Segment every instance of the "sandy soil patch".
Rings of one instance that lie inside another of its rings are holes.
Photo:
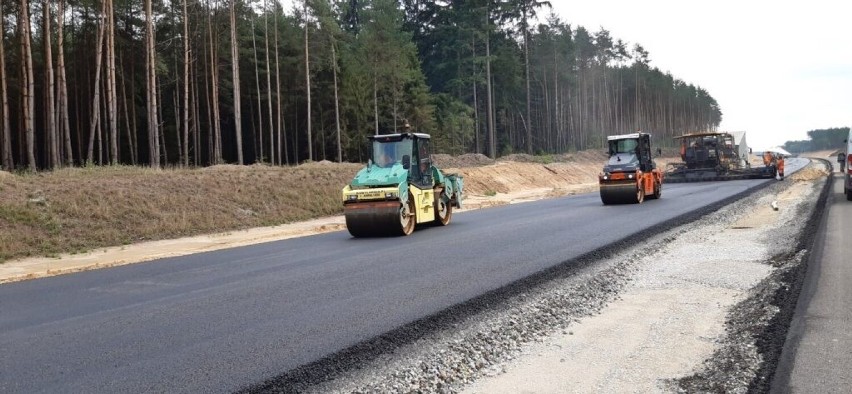
[[[798,171],[789,177],[791,180],[798,181],[809,181],[821,178],[827,176],[829,172],[823,167],[817,168],[810,166],[806,168]]]

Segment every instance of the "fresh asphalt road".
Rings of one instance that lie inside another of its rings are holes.
[[[2,285],[0,289],[0,392],[227,392],[259,382],[352,345],[619,240],[660,223],[737,194],[769,180],[665,185],[662,199],[638,205],[603,206],[597,193],[499,207],[457,214],[447,228],[424,228],[405,238],[353,239],[344,231],[75,274]],[[789,160],[789,173],[807,161]]]
[[[852,286],[852,206],[843,193],[843,176],[836,173],[833,188],[826,205],[826,212],[815,242],[814,253],[809,263],[808,271],[791,325],[773,385],[773,392],[816,393],[848,393],[852,391]]]

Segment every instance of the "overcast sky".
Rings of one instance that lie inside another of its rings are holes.
[[[852,120],[852,2],[845,0],[774,1],[754,0],[677,1],[673,0],[585,0],[579,1],[551,0],[554,12],[573,26],[580,25],[597,32],[602,26],[611,32],[612,37],[643,45],[650,53],[651,65],[670,72],[676,77],[704,88],[718,101],[724,115],[720,130],[746,130],[748,145],[757,148],[779,145],[788,140],[805,139],[807,130],[849,126]]]

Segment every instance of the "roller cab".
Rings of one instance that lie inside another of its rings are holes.
[[[656,165],[653,159],[650,140],[650,134],[640,132],[626,135],[616,135],[608,137],[608,151],[609,157],[599,177],[600,194],[603,205],[616,204],[641,203],[646,199],[655,199],[661,197],[663,173]]]
[[[429,134],[402,133],[370,136],[372,153],[367,165],[358,172],[350,184],[343,188],[342,197],[347,228],[351,235],[358,237],[401,235],[410,235],[417,224],[432,223],[443,225],[449,224],[452,214],[452,208],[461,208],[462,176],[450,174],[444,174],[432,164]]]

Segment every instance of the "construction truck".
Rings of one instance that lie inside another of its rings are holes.
[[[706,132],[685,134],[674,138],[679,141],[681,162],[669,164],[666,170],[666,182],[671,183],[705,181],[720,181],[724,180],[773,178],[776,173],[775,163],[771,163],[763,166],[751,167],[748,158],[750,151],[745,141],[745,132]]]
[[[646,199],[659,199],[662,193],[663,173],[657,166],[652,156],[650,134],[639,132],[631,134],[607,136],[609,158],[599,177],[600,193],[601,199],[604,204],[642,203]]]
[[[445,174],[433,165],[430,150],[430,135],[411,132],[371,136],[372,154],[366,166],[358,172],[350,184],[343,188],[342,195],[346,225],[350,234],[355,237],[398,235],[410,235],[417,224],[431,223],[441,226],[449,224],[454,208],[461,208],[463,177],[455,174]]]

